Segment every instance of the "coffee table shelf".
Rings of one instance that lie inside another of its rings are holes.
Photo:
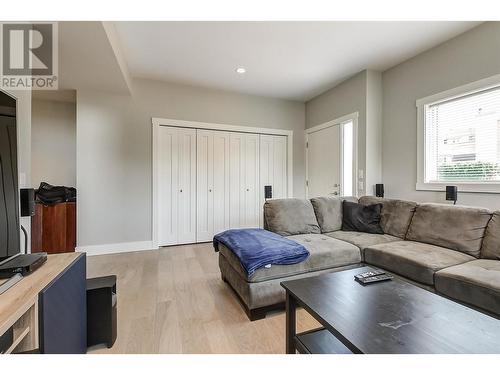
[[[353,353],[325,328],[320,328],[320,329],[304,332],[296,335],[294,339],[297,351],[302,354],[351,354]]]

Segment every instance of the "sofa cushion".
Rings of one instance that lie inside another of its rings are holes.
[[[388,199],[371,196],[364,196],[359,199],[359,203],[366,205],[380,203],[382,204],[381,219],[380,224],[384,232],[384,233],[404,239],[415,211],[418,204],[415,202],[396,199]]]
[[[380,216],[382,205],[380,204],[376,204],[367,206],[357,203],[347,201],[343,201],[342,231],[356,231],[377,234],[382,234],[384,233],[380,225]]]
[[[475,257],[479,257],[482,241],[486,227],[491,217],[491,212],[486,209],[467,207],[438,204],[422,204],[417,207],[405,239],[422,242],[444,247],[466,253]]]
[[[486,310],[500,316],[500,261],[485,259],[476,260],[452,267],[443,269],[435,274],[435,286],[437,291],[447,296],[457,300]]]
[[[364,251],[364,261],[368,263],[396,273],[418,282],[429,285],[434,285],[434,273],[444,268],[467,262],[476,259],[467,254],[441,247],[418,242],[408,241],[398,241],[366,247]]]
[[[248,277],[236,256],[222,244],[219,245],[219,250],[243,279],[249,282],[258,282],[326,269],[360,263],[361,261],[360,250],[355,246],[346,242],[332,238],[322,234],[306,234],[286,237],[303,245],[310,252],[310,256],[304,261],[300,263],[288,265],[273,265],[269,268],[260,268],[250,277]]]
[[[291,199],[275,199],[266,201],[264,205],[264,214],[266,225],[266,229],[284,236],[300,234],[320,233],[320,229],[310,200],[290,198]]]
[[[361,249],[362,255],[365,248],[369,246],[390,242],[396,241],[400,241],[400,238],[386,234],[374,234],[361,232],[349,231],[334,231],[336,232],[324,233],[329,236],[352,244],[356,246]]]
[[[328,196],[318,197],[310,199],[319,225],[322,233],[330,232],[340,230],[342,226],[342,203],[344,199],[353,202],[357,202],[357,198],[353,197],[338,197],[331,195],[333,196]]]
[[[493,215],[487,226],[483,240],[481,251],[481,258],[500,260],[500,211],[496,211]]]

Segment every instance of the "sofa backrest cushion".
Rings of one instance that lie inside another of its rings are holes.
[[[422,204],[418,205],[410,225],[406,238],[408,240],[418,241],[448,248],[466,253],[475,257],[479,257],[481,246],[485,231],[492,214],[490,210],[478,208],[437,204]]]
[[[305,199],[299,199],[291,198],[289,199],[274,199],[266,201],[264,205],[264,216],[266,225],[266,229],[284,236],[302,234],[321,233],[311,202]]]
[[[357,202],[357,198],[353,197],[322,196],[324,197],[317,197],[310,200],[312,204],[316,217],[322,233],[326,233],[341,230],[342,226],[342,216],[343,218],[342,201],[347,200],[353,202]]]
[[[405,239],[406,234],[415,211],[418,204],[415,202],[396,199],[388,199],[371,196],[364,196],[359,199],[359,203],[365,205],[370,205],[378,203],[382,203],[381,221],[380,224],[384,232],[385,233],[403,239]]]
[[[343,214],[342,231],[349,231],[362,232],[374,234],[384,234],[384,233],[380,225],[381,212],[382,208],[382,204],[366,205],[347,201],[343,201]]]
[[[481,258],[500,260],[500,211],[495,211],[486,229],[485,234],[482,245],[481,252]]]

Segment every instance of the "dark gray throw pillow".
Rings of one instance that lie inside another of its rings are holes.
[[[342,230],[345,231],[353,231],[370,233],[375,234],[384,234],[384,233],[380,225],[382,204],[364,205],[357,203],[346,201],[343,202],[343,207]]]

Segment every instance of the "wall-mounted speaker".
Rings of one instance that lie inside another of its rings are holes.
[[[272,186],[270,185],[266,185],[265,187],[264,185],[265,193],[265,199],[271,199],[272,197]]]
[[[384,185],[382,184],[376,184],[375,187],[376,193],[376,197],[380,197],[383,198],[384,196]]]
[[[446,186],[446,200],[451,201],[453,201],[455,205],[456,204],[458,192],[458,190],[457,186]]]
[[[30,188],[24,188],[20,190],[21,212],[21,217],[25,217],[34,216],[35,214],[35,196],[34,189]]]

